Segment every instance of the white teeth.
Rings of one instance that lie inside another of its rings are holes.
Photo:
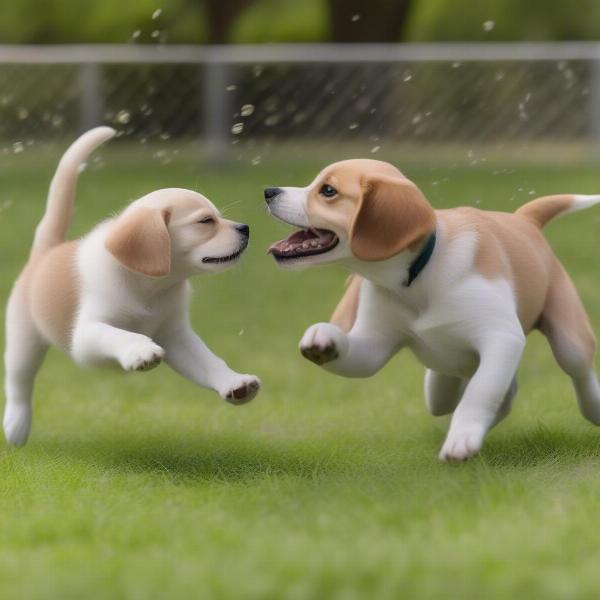
[[[313,247],[317,247],[319,245],[317,241],[316,240],[312,240],[310,243],[311,246]]]
[[[307,242],[303,242],[305,243],[302,243],[302,247],[303,249],[307,249],[309,248],[309,244]]]

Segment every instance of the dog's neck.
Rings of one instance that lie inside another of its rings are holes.
[[[418,287],[418,283],[421,278],[421,271],[426,271],[438,243],[439,236],[435,230],[425,237],[414,250],[408,249],[387,260],[374,262],[369,262],[352,259],[348,262],[347,267],[354,272],[358,273],[366,279],[378,285],[403,296],[410,293],[413,288]]]

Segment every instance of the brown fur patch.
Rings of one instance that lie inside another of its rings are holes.
[[[378,177],[365,179],[363,186],[363,194],[351,227],[350,238],[352,252],[357,258],[367,261],[378,261],[390,258],[416,244],[435,229],[436,219],[434,211],[417,186],[405,178]]]

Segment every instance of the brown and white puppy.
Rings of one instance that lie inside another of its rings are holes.
[[[6,401],[3,427],[8,441],[15,445],[24,445],[31,429],[33,382],[49,345],[53,344],[71,355],[76,362],[86,365],[116,363],[126,371],[145,370],[155,367],[164,359],[172,368],[198,385],[216,390],[226,400],[237,405],[251,400],[258,392],[260,383],[256,376],[237,374],[221,359],[213,354],[191,328],[188,315],[190,294],[189,277],[200,273],[221,271],[235,264],[248,245],[249,226],[224,219],[214,205],[202,195],[189,190],[172,188],[155,191],[132,203],[118,216],[104,221],[80,240],[66,241],[79,169],[88,154],[116,133],[112,128],[100,127],[85,133],[69,148],[61,160],[50,187],[46,211],[37,228],[29,260],[14,287],[8,303],[6,321],[5,381]]]
[[[467,207],[434,211],[417,186],[391,164],[370,160],[346,160],[327,167],[306,188],[266,188],[265,198],[271,215],[303,229],[271,246],[270,251],[281,266],[294,269],[339,261],[353,273],[345,294],[329,322],[310,326],[299,344],[303,355],[331,372],[348,377],[365,377],[375,374],[400,348],[409,347],[426,367],[425,392],[427,406],[433,415],[453,414],[449,431],[439,455],[442,460],[463,460],[478,453],[488,430],[507,414],[517,390],[516,375],[527,333],[537,328],[547,337],[559,366],[572,378],[583,416],[600,426],[600,387],[593,368],[596,344],[590,323],[572,282],[542,234],[542,227],[554,217],[600,203],[600,196],[562,195],[539,198],[519,208],[514,214],[479,210]]]

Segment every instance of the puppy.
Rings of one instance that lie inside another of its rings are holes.
[[[280,266],[296,269],[339,261],[353,273],[346,292],[329,322],[310,326],[299,344],[303,356],[333,373],[349,377],[368,377],[379,371],[401,348],[409,348],[426,367],[425,400],[432,415],[453,414],[448,434],[438,457],[444,461],[461,461],[478,453],[488,430],[508,414],[517,389],[516,374],[528,332],[538,329],[547,337],[559,366],[572,378],[583,417],[600,426],[600,388],[593,367],[596,344],[590,323],[572,281],[542,235],[542,227],[553,218],[600,203],[600,196],[562,195],[539,198],[522,206],[513,214],[464,207],[447,210],[433,210],[417,186],[391,164],[370,160],[347,160],[326,167],[308,187],[266,188],[265,197],[271,215],[302,229],[268,249]]]
[[[212,353],[191,328],[188,316],[190,286],[187,280],[193,274],[219,272],[234,265],[248,245],[249,227],[224,219],[212,203],[200,194],[184,189],[164,189],[153,192],[132,203],[119,216],[104,221],[78,241],[65,241],[73,208],[75,189],[79,168],[89,153],[116,133],[112,128],[100,127],[83,134],[64,154],[50,186],[46,211],[36,230],[29,260],[13,288],[7,307],[6,329],[4,430],[7,440],[18,447],[26,442],[31,427],[34,379],[49,345],[53,344],[66,352],[80,365],[119,364],[124,371],[143,371],[157,366],[163,359],[175,370],[198,385],[213,389],[229,402],[239,404],[250,401],[259,390],[260,382],[255,376],[238,374]]]

